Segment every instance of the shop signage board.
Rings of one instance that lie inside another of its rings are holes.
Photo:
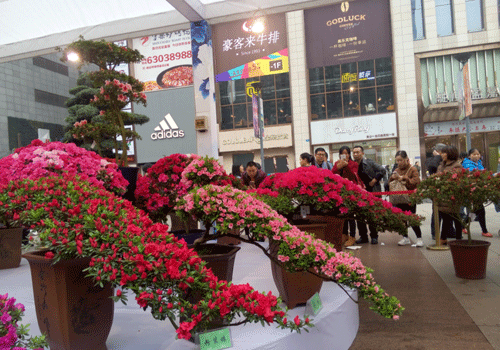
[[[135,113],[147,115],[151,120],[143,125],[136,125],[135,129],[142,138],[136,141],[137,161],[139,163],[155,162],[161,158],[176,153],[182,153],[184,154],[197,152],[197,141],[195,127],[194,88],[191,86],[182,88],[162,90],[148,95],[148,103],[146,107],[136,104],[134,108]]]
[[[461,120],[459,121],[448,121],[442,122],[428,123],[424,124],[424,137],[440,136],[444,136],[460,134],[466,134],[466,120]],[[478,118],[470,119],[470,132],[472,133],[496,131],[500,131],[500,117],[495,117],[491,118]]]
[[[245,151],[260,149],[260,139],[254,136],[254,129],[242,129],[240,130],[223,131],[219,132],[219,151],[222,152]],[[284,148],[293,146],[292,132],[291,125],[282,125],[278,126],[265,126],[265,134],[263,137],[264,145],[264,149],[277,148]]]
[[[191,39],[191,33],[189,29],[172,32],[141,37],[132,40],[133,49],[138,50],[144,57],[143,61],[134,64],[134,77],[139,80],[145,83],[145,91],[153,91],[177,87],[189,86],[193,84],[192,62]]]
[[[370,140],[388,138],[394,138],[398,136],[397,130],[396,113],[387,113],[365,116],[355,117],[317,121],[311,123],[311,140],[313,145],[335,143]]]
[[[390,23],[390,7],[389,0],[357,0],[355,1],[344,1],[333,5],[305,10],[304,15],[306,39],[306,51],[308,67],[311,68],[328,66],[392,56],[392,45]]]
[[[213,25],[213,42],[215,61],[216,82],[235,80],[289,72],[285,13],[259,17]],[[252,26],[258,20],[262,25],[262,32],[252,32]]]

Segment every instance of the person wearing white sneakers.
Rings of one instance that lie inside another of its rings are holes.
[[[420,182],[420,177],[417,168],[411,165],[406,151],[397,151],[395,158],[397,167],[389,179],[389,184],[393,181],[400,181],[409,190],[415,189]],[[394,207],[397,207],[404,211],[409,211],[416,214],[416,205],[411,205],[408,201],[408,203],[393,204]],[[416,247],[423,247],[424,245],[422,240],[422,236],[420,226],[411,226],[417,237]],[[412,244],[409,237],[405,237],[397,243],[401,246]]]

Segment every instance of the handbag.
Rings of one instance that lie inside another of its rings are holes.
[[[407,194],[397,194],[393,195],[389,195],[389,200],[393,205],[404,204],[409,204],[410,200],[409,199],[409,195]],[[389,191],[393,192],[396,191],[406,191],[408,190],[406,186],[399,180],[394,180],[389,183]],[[405,174],[406,175],[409,171],[411,168],[411,166]]]

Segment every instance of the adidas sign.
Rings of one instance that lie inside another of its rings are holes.
[[[170,114],[167,114],[164,119],[160,121],[159,126],[156,127],[151,135],[151,139],[154,140],[180,138],[184,137],[184,131],[179,129],[179,128]]]

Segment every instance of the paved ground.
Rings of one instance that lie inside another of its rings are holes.
[[[360,328],[352,349],[500,349],[500,237],[498,233],[500,226],[500,213],[496,213],[492,205],[486,208],[487,227],[494,236],[487,239],[481,236],[481,230],[477,221],[471,224],[472,238],[487,240],[491,242],[488,258],[487,277],[483,280],[465,280],[455,276],[451,253],[447,251],[438,251],[408,246],[397,247],[398,237],[391,233],[381,233],[379,246],[364,245],[356,253],[366,265],[375,269],[374,275],[380,284],[401,300],[407,309],[399,325],[376,317],[360,304]],[[418,205],[417,213],[427,218],[422,227],[423,239],[428,246],[434,244],[430,234],[431,203]],[[414,242],[416,237],[410,228],[410,237]],[[435,272],[429,270],[429,264]]]

